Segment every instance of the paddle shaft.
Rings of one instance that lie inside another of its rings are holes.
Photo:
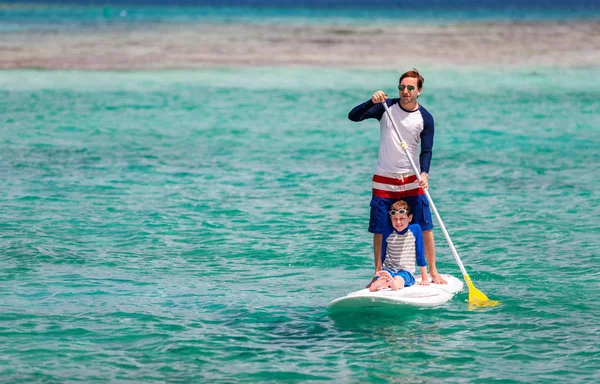
[[[436,218],[445,237],[452,253],[462,273],[465,277],[469,277],[451,239],[449,234],[429,193],[428,189],[423,189],[426,196],[429,202],[431,209],[434,213]],[[399,139],[402,147],[414,171],[419,182],[422,179],[415,163],[408,152],[408,146],[404,141],[396,124],[393,118],[390,110],[385,101],[382,102],[382,103],[388,116]]]

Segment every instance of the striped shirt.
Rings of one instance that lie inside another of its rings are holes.
[[[400,270],[406,270],[414,274],[417,266],[426,266],[426,261],[424,255],[424,250],[421,226],[414,224],[410,224],[405,230],[398,232],[395,230],[388,234],[384,234],[382,252],[383,268],[396,272]]]

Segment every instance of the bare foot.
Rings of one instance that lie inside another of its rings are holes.
[[[376,276],[374,276],[370,282],[364,287],[366,288],[370,288],[372,284],[376,281]]]
[[[447,284],[447,280],[446,282],[438,273],[430,273],[432,281],[435,284]]]
[[[377,273],[377,276],[384,281],[387,282],[392,279],[392,277],[390,273],[386,271],[382,270]]]
[[[376,273],[376,274],[373,281],[369,284],[368,288],[370,292],[374,292],[384,288],[390,287],[391,285],[391,280],[392,280],[391,276],[388,272],[384,271],[380,271]],[[378,278],[377,280],[374,279]]]
[[[396,291],[400,289],[404,288],[404,283],[405,283],[403,278],[399,276],[397,276],[391,280],[391,285],[389,286],[393,289],[392,290]]]

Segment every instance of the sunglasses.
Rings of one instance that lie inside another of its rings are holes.
[[[407,86],[402,84],[398,86],[398,88],[400,91],[404,91],[407,87],[408,89],[408,91],[411,92],[415,90],[415,87],[413,85],[409,85]]]
[[[401,209],[397,210],[390,210],[389,212],[390,216],[395,216],[397,214],[401,214],[401,215],[405,214],[409,214],[409,212],[405,209]]]

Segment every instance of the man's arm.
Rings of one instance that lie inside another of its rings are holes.
[[[424,173],[429,174],[431,160],[432,158],[432,151],[434,139],[434,120],[431,114],[423,110],[423,113],[424,128],[420,135],[421,141],[421,150],[419,158],[421,172]]]
[[[349,112],[348,117],[352,121],[358,122],[366,119],[373,118],[380,120],[385,110],[381,103],[372,103],[374,102],[370,99],[365,102],[355,107]]]

